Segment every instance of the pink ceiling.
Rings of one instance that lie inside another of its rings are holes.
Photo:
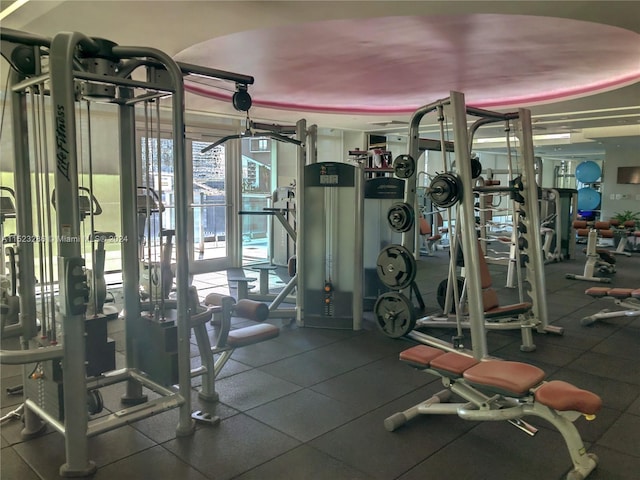
[[[518,15],[474,14],[467,15],[369,18],[358,20],[334,20],[247,31],[211,39],[183,50],[176,56],[176,60],[253,75],[256,83],[249,88],[255,105],[270,108],[339,113],[407,113],[426,103],[448,96],[451,90],[464,92],[467,103],[480,107],[522,106],[575,97],[623,86],[640,80],[640,35],[617,27],[567,19]],[[229,92],[199,82],[187,82],[188,91],[213,98],[228,99]]]

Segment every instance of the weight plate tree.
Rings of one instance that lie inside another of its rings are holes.
[[[405,295],[395,292],[388,292],[379,297],[374,308],[377,322],[382,331],[388,336],[392,338],[398,338],[405,335],[414,329],[416,324],[416,317],[414,308],[411,302]]]

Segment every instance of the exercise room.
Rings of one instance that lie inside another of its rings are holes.
[[[0,479],[191,480],[632,480],[640,471],[640,29],[639,1],[167,1],[13,0],[0,4]]]

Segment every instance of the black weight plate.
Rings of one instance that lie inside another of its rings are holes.
[[[448,208],[454,205],[462,199],[462,183],[458,176],[450,173],[444,173],[442,174],[436,175],[430,184],[429,191],[429,196],[434,204],[441,208]]]
[[[477,157],[473,157],[470,161],[472,178],[475,179],[479,177],[482,173],[482,165],[480,161]]]
[[[404,336],[415,328],[416,322],[416,318],[415,311],[411,302],[406,296],[400,293],[392,292],[388,292],[379,297],[374,307],[374,312],[379,327],[384,334],[392,338],[398,338]]]
[[[448,283],[448,279],[443,279],[438,286],[436,295],[438,304],[444,311],[446,299],[446,294]],[[460,295],[464,287],[464,279],[459,277],[457,278],[458,286],[458,294]],[[454,300],[451,305],[451,308],[449,313],[454,314],[456,311],[456,301]]]
[[[395,175],[400,178],[408,178],[412,176],[415,172],[416,168],[416,163],[414,159],[409,155],[400,155],[394,159],[393,166]]]
[[[406,203],[396,203],[390,207],[387,215],[387,219],[390,227],[394,232],[401,233],[409,231],[413,227],[415,215],[414,214],[414,210],[412,206]]]
[[[410,286],[415,278],[417,269],[415,260],[407,248],[401,245],[393,245],[386,246],[379,254],[377,260],[377,269],[378,275],[383,284],[389,288],[401,290]]]

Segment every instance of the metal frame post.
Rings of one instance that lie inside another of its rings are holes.
[[[473,183],[470,164],[470,155],[466,117],[467,113],[464,94],[457,92],[451,92],[451,104],[453,112],[454,137],[456,144],[460,146],[456,151],[456,162],[462,186],[463,195],[460,204],[460,219],[462,224],[455,227],[461,227],[462,247],[466,265],[479,265],[478,241],[475,226]],[[476,359],[482,359],[488,355],[484,323],[484,319],[480,272],[478,268],[467,268],[466,273],[468,282],[468,290],[467,288],[471,338],[473,354]]]
[[[57,170],[55,174],[57,217],[60,314],[64,336],[64,356],[62,360],[63,371],[65,443],[66,463],[60,467],[60,476],[74,476],[91,475],[97,467],[89,458],[87,437],[88,425],[85,354],[85,344],[84,311],[78,308],[77,302],[82,298],[78,291],[84,275],[81,270],[84,263],[80,246],[80,222],[78,200],[77,136],[74,111],[75,97],[73,66],[76,49],[80,44],[89,49],[95,48],[94,42],[83,34],[66,32],[56,35],[52,40],[50,52],[51,94]]]
[[[296,250],[298,257],[296,264],[296,273],[298,281],[296,293],[297,297],[297,312],[296,321],[298,325],[302,326],[304,317],[305,306],[304,283],[305,267],[304,262],[300,260],[304,251],[305,233],[305,223],[306,219],[300,214],[304,211],[305,201],[304,189],[305,175],[305,168],[308,158],[308,151],[309,143],[315,144],[315,142],[307,142],[307,128],[305,119],[300,119],[296,124],[296,138],[302,142],[301,146],[297,150],[296,199],[297,220],[296,243]],[[312,152],[311,156],[314,161],[316,157]]]
[[[524,188],[523,194],[527,208],[525,218],[520,219],[532,234],[528,235],[529,247],[526,252],[530,259],[526,264],[528,274],[527,278],[531,279],[530,284],[532,291],[528,293],[533,298],[532,306],[534,315],[539,321],[537,329],[542,334],[548,327],[548,311],[545,297],[546,291],[544,273],[544,260],[542,254],[542,247],[540,231],[540,223],[538,203],[538,186],[536,182],[535,159],[532,135],[531,112],[527,109],[519,109],[519,122],[517,132],[521,143],[523,170],[522,180]]]

